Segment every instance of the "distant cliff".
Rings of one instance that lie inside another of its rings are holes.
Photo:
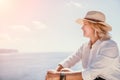
[[[0,49],[0,53],[18,53],[18,50],[14,49]]]

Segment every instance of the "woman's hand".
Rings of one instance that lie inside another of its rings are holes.
[[[59,64],[56,69],[57,72],[58,70],[58,72],[62,70],[63,68],[63,66]]]

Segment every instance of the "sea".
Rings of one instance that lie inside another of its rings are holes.
[[[58,64],[69,56],[73,54],[72,52],[41,52],[37,53],[0,53],[0,80],[45,80],[45,77],[48,70],[52,70],[56,68]],[[81,68],[81,64],[79,63],[77,64],[70,69],[74,70],[80,70]]]

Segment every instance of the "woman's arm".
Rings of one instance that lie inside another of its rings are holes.
[[[73,66],[78,62],[79,62],[82,57],[82,55],[83,45],[76,51],[77,52],[73,54],[66,59],[59,63],[58,68],[56,69],[69,68]],[[59,71],[59,70],[58,69],[58,71]]]

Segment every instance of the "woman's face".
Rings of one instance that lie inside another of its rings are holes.
[[[90,23],[89,23],[86,21],[84,21],[84,23],[81,29],[83,30],[83,34],[85,37],[89,37],[90,39],[90,37],[94,36],[94,31],[91,26]]]

